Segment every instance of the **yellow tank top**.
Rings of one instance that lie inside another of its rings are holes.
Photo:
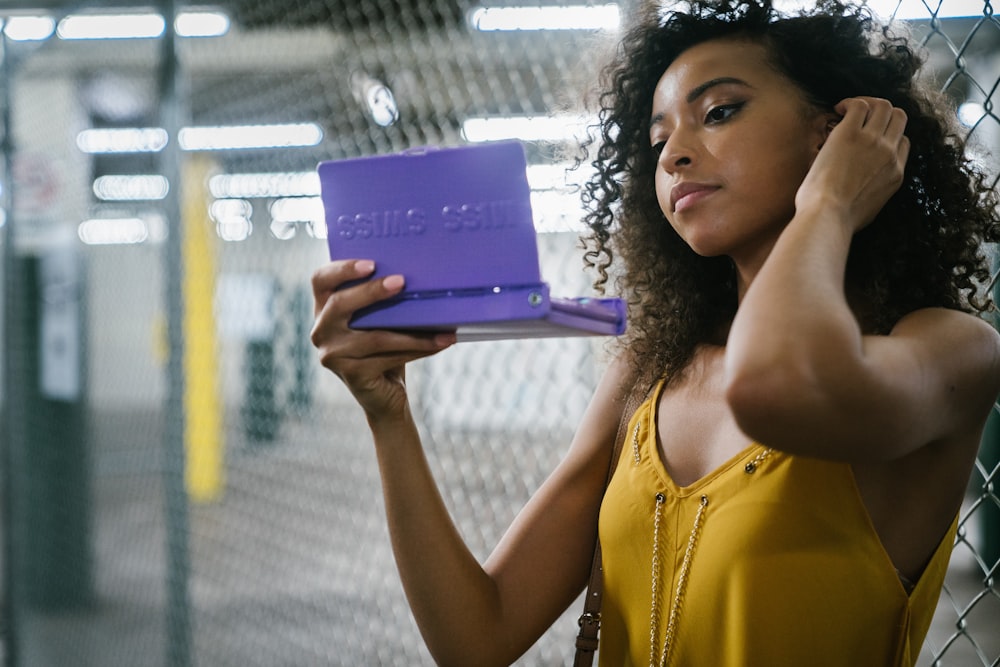
[[[957,527],[957,516],[910,595],[906,593],[869,519],[848,464],[791,456],[754,444],[693,485],[681,488],[672,482],[659,456],[656,435],[657,390],[634,414],[621,458],[602,505],[599,525],[604,571],[600,657],[601,667],[659,666],[669,634],[667,663],[676,667],[912,667],[928,629],[943,582]]]

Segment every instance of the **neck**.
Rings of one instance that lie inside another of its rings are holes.
[[[750,249],[742,253],[735,253],[730,256],[735,268],[736,278],[738,303],[742,303],[744,297],[751,284],[762,268],[777,241],[776,237],[769,242],[760,244],[758,247]]]
[[[763,253],[757,258],[753,258],[748,261],[740,261],[733,259],[736,275],[736,283],[738,304],[742,304],[745,295],[753,281],[760,271],[769,253]],[[849,307],[865,333],[871,333],[872,311],[872,305],[862,292],[848,284],[845,288],[845,298]]]
[[[745,295],[750,286],[763,264],[763,258],[760,262],[748,263],[742,263],[734,260],[738,304],[742,304]]]

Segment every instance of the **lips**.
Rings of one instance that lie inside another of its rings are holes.
[[[679,207],[683,209],[718,189],[718,186],[701,183],[691,182],[684,181],[674,185],[670,192],[670,204],[672,212],[676,212]]]

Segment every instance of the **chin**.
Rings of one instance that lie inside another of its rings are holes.
[[[705,239],[684,239],[688,246],[695,254],[706,258],[723,256],[728,254],[728,247],[716,241]]]
[[[709,221],[702,220],[695,224],[690,221],[684,225],[679,225],[671,220],[671,224],[675,232],[693,252],[700,256],[707,257],[713,257],[726,254],[731,246],[731,239],[727,238],[725,234],[720,234],[721,230]]]

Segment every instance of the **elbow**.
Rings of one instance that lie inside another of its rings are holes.
[[[440,632],[433,632],[418,623],[426,646],[436,665],[440,667],[466,667],[473,665],[484,667],[503,667],[513,664],[526,649],[516,650],[499,627],[504,624],[500,618],[483,623],[473,622],[470,615],[468,624],[457,626],[451,623],[439,627]]]
[[[808,407],[811,397],[815,397],[815,382],[811,375],[804,369],[791,365],[773,365],[767,368],[757,368],[747,373],[738,369],[727,373],[725,388],[725,399],[736,423],[747,436],[757,442],[784,449],[789,435],[796,432],[796,427],[805,415],[809,414]]]
[[[894,459],[911,450],[920,434],[914,432],[914,418],[906,413],[886,409],[887,402],[861,390],[841,386],[831,389],[829,381],[825,384],[808,366],[776,365],[770,369],[748,374],[733,373],[726,378],[725,399],[737,426],[753,441],[788,453],[830,460],[854,462],[881,462]]]
[[[766,441],[762,427],[774,418],[775,406],[767,400],[760,382],[739,377],[727,379],[725,390],[725,399],[736,423],[747,436],[759,442]]]
[[[484,667],[506,667],[514,663],[520,656],[519,654],[504,657],[505,650],[487,650],[488,640],[480,646],[466,650],[456,650],[454,646],[435,651],[428,645],[429,651],[436,665],[440,667],[466,667],[473,665]]]
[[[489,662],[494,659],[492,656],[484,658],[478,655],[474,657],[469,656],[453,657],[450,655],[440,655],[432,651],[432,656],[436,665],[440,667],[467,667],[471,664],[480,665],[487,667],[494,665],[497,667],[504,667],[512,663],[503,661]]]

